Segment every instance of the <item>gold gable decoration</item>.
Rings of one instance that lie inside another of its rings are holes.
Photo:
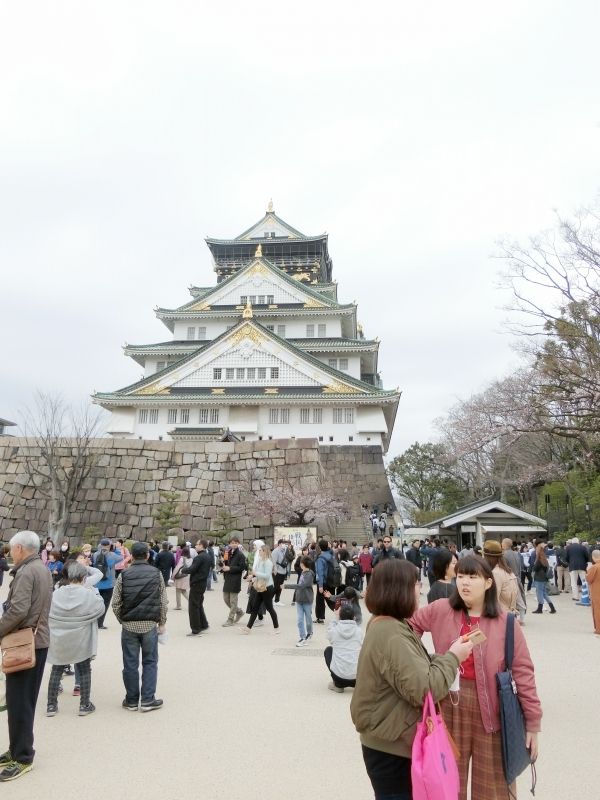
[[[249,323],[247,323],[230,336],[230,341],[232,345],[236,345],[246,339],[248,339],[257,344],[265,341],[265,337],[259,330]]]
[[[186,309],[188,311],[201,311],[210,310],[211,308],[210,304],[206,302],[200,302],[202,303],[195,304],[191,306]]]
[[[254,254],[255,258],[261,258],[263,254],[262,251],[262,244],[259,243]]]
[[[160,395],[162,396],[170,394],[170,389],[160,384],[152,383],[133,392],[134,395]]]
[[[338,381],[333,381],[332,383],[322,388],[323,394],[362,394],[361,390],[355,387],[342,383]]]
[[[303,272],[301,273],[297,273],[292,276],[295,280],[300,281],[309,281],[310,279],[310,274],[307,272]]]
[[[264,275],[268,273],[267,267],[263,264],[257,262],[249,269],[247,273],[246,273],[248,277],[256,275]]]
[[[325,307],[325,304],[313,298],[309,298],[304,304],[305,309],[306,308],[321,308]]]

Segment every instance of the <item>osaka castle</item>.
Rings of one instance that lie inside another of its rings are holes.
[[[169,331],[169,340],[157,343],[125,345],[124,353],[143,367],[143,379],[115,391],[95,393],[93,401],[111,412],[107,434],[117,438],[258,440],[284,438],[315,438],[327,445],[379,445],[386,451],[390,440],[400,396],[398,389],[383,390],[378,373],[379,339],[366,338],[357,319],[357,305],[339,302],[337,282],[333,281],[327,234],[306,236],[277,216],[271,202],[263,218],[234,239],[205,239],[214,259],[215,286],[190,288],[191,300],[175,309],[157,308],[155,313]]]

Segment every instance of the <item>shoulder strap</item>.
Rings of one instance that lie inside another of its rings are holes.
[[[514,632],[515,616],[511,613],[507,613],[507,620],[505,642],[505,667],[509,672],[512,668],[512,665],[514,653]]]

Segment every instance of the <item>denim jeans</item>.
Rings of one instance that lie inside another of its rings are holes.
[[[547,581],[534,581],[533,586],[534,584],[538,604],[541,605],[545,602],[549,603],[548,586]]]
[[[313,630],[312,619],[312,603],[297,603],[296,604],[297,624],[300,638],[305,639],[307,634],[312,634]]]
[[[141,650],[142,668],[141,691],[141,703],[152,702],[155,698],[157,678],[158,654],[158,630],[155,626],[151,631],[144,633],[135,633],[122,628],[121,640],[123,659],[123,680],[126,692],[126,702],[133,704],[139,701],[140,697],[139,662]]]

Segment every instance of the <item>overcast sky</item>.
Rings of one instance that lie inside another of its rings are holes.
[[[0,382],[0,416],[17,421],[36,389],[62,392],[70,402],[83,401],[95,390],[111,391],[139,378],[142,368],[122,354],[121,344],[168,340],[172,335],[153,315],[154,306],[175,307],[190,299],[187,286],[215,283],[205,236],[233,237],[261,218],[271,196],[278,215],[310,236],[327,230],[341,302],[357,301],[366,336],[381,338],[380,365],[385,386],[403,390],[390,456],[434,434],[432,422],[460,396],[467,396],[514,367],[518,360],[502,327],[504,298],[497,287],[499,263],[492,258],[497,240],[506,235],[523,238],[553,224],[554,208],[567,214],[596,197],[599,184],[599,5],[593,0],[506,2],[349,3],[345,2],[227,2],[29,2],[0,4],[0,320],[4,368]]]

